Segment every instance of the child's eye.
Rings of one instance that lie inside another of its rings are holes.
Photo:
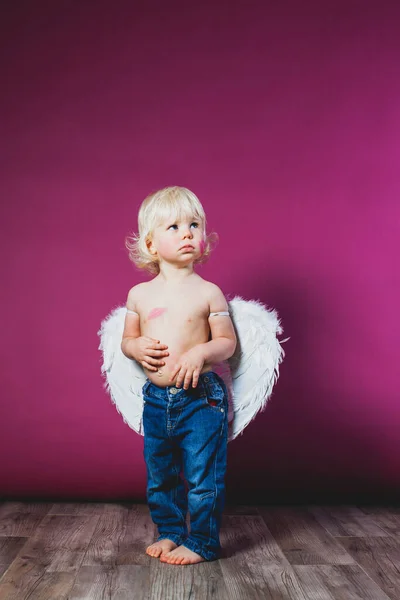
[[[192,221],[191,226],[194,225],[195,225],[196,228],[198,228],[198,226],[199,226],[197,222],[193,222]],[[178,226],[175,224],[173,224],[169,226],[168,229],[170,229],[171,227],[175,227],[174,228]]]

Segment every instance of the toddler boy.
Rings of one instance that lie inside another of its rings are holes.
[[[155,275],[151,281],[137,284],[128,293],[126,317],[121,348],[125,355],[141,364],[147,377],[143,390],[144,457],[147,469],[147,498],[151,516],[158,528],[158,540],[145,550],[148,554],[170,564],[189,564],[218,558],[220,550],[219,533],[225,498],[225,477],[227,461],[228,417],[228,393],[222,378],[212,370],[213,364],[228,359],[235,351],[236,337],[225,297],[219,287],[196,274],[193,266],[204,261],[209,257],[211,236],[207,236],[205,212],[198,198],[188,188],[168,187],[148,196],[141,205],[138,216],[139,234],[126,240],[130,258],[135,265]],[[187,495],[181,475],[182,467],[188,488]],[[190,514],[190,534],[186,525],[187,510]]]

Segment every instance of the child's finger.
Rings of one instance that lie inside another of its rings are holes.
[[[142,366],[149,370],[153,370],[156,371],[159,369],[149,364],[145,361],[142,361]]]
[[[144,358],[148,363],[153,365],[154,366],[160,366],[165,364],[165,363],[161,358],[157,360],[158,359],[149,355],[146,355]]]
[[[147,347],[146,352],[148,356],[158,357],[162,357],[170,354],[168,352],[164,350],[156,350],[152,348],[148,348]]]
[[[192,379],[193,373],[191,370],[188,370],[184,379],[184,383],[183,386],[185,390],[189,388]]]
[[[154,349],[167,349],[168,347],[167,345],[163,344],[160,343],[160,340],[154,339],[156,338],[146,337],[145,339],[152,343],[151,344],[150,347]]]
[[[177,373],[180,369],[181,368],[180,365],[176,365],[171,373],[170,379],[171,383],[174,379]]]
[[[199,378],[200,372],[200,370],[195,370],[193,374],[193,376],[192,387],[195,388],[197,386]]]
[[[177,387],[181,387],[183,381],[185,376],[186,371],[184,367],[181,367],[179,371],[177,381],[175,385]]]

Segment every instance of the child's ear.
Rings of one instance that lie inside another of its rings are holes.
[[[146,245],[148,250],[151,254],[155,255],[157,254],[157,250],[153,247],[153,243],[151,238],[147,238],[146,241]]]

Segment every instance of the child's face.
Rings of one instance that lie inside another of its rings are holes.
[[[203,254],[205,245],[203,224],[199,219],[186,217],[182,217],[178,219],[171,217],[155,228],[149,247],[150,252],[154,254],[161,260],[163,259],[169,262],[177,262],[182,263],[191,262],[198,258]],[[193,248],[183,248],[187,245]]]

